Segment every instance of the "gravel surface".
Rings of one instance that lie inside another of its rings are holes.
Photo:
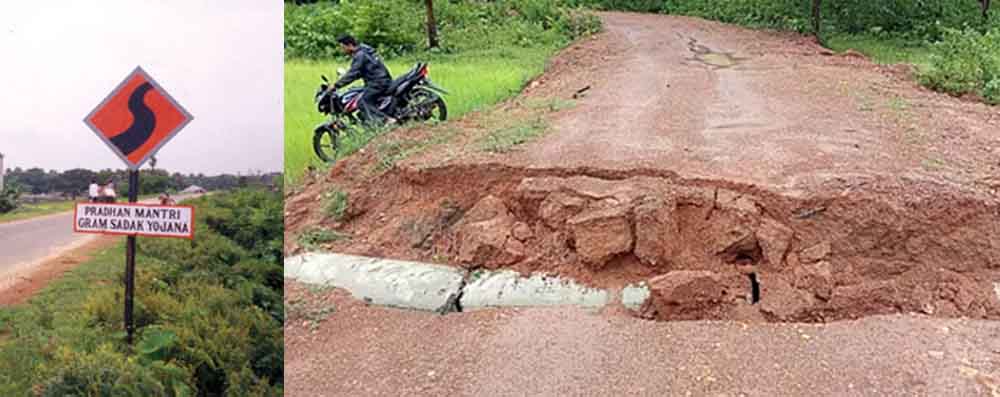
[[[292,282],[285,282],[286,302],[289,312],[286,328],[286,393],[290,396],[388,396],[411,395],[511,396],[530,395],[825,396],[1000,396],[1000,322],[930,318],[910,315],[882,316],[820,325],[723,322],[651,322],[613,314],[593,314],[571,308],[480,311],[442,315],[367,306],[340,290],[311,288]]]

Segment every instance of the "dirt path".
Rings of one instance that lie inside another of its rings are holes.
[[[502,161],[513,165],[540,168],[584,166],[617,169],[649,168],[670,170],[686,177],[722,179],[779,190],[806,189],[834,178],[854,178],[887,175],[970,183],[996,174],[1000,167],[999,111],[982,106],[933,95],[863,60],[840,56],[825,56],[823,49],[802,38],[755,31],[697,19],[656,15],[610,13],[604,15],[607,31],[604,39],[622,48],[589,73],[569,76],[577,87],[592,86],[575,108],[557,114],[547,137]]]
[[[439,315],[364,306],[341,291],[312,291],[296,283],[286,283],[286,303],[308,301],[309,309],[290,310],[285,330],[286,356],[286,392],[288,396],[405,395],[509,396],[522,395],[776,396],[1000,396],[1000,322],[927,318],[907,315],[870,317],[862,320],[818,325],[788,324],[744,324],[736,322],[652,322],[611,315],[596,315],[574,310],[548,309],[492,311]],[[302,313],[321,312],[325,307],[328,314],[310,317]]]

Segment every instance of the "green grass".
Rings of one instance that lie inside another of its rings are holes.
[[[326,215],[336,220],[342,219],[348,207],[348,193],[338,190],[332,190],[327,192],[324,198],[324,210]]]
[[[528,48],[513,50],[503,50],[453,55],[433,55],[426,57],[411,56],[387,61],[387,65],[395,77],[408,71],[418,59],[429,61],[430,78],[438,85],[448,90],[450,94],[444,98],[448,106],[449,119],[455,119],[471,111],[482,109],[518,93],[526,82],[543,71],[546,60],[555,52],[556,48]],[[348,68],[347,61],[312,61],[290,60],[285,63],[285,171],[286,183],[293,184],[300,179],[309,164],[320,169],[324,166],[312,151],[312,130],[324,120],[324,116],[317,112],[312,101],[315,91],[319,86],[321,73],[334,79],[338,67]],[[368,134],[344,144],[354,150],[366,144],[374,135]]]
[[[349,237],[332,230],[317,227],[309,229],[300,234],[297,240],[298,244],[307,250],[311,251],[315,251],[319,249],[321,245],[327,243],[347,238]]]
[[[119,282],[124,266],[124,245],[120,244],[112,248],[101,251],[91,260],[80,265],[49,285],[24,304],[0,309],[0,395],[12,396],[30,388],[31,372],[39,362],[48,362],[51,346],[69,346],[81,350],[93,350],[101,343],[109,341],[123,341],[123,334],[114,333],[90,325],[88,316],[83,307],[91,295],[109,285]],[[151,266],[150,261],[139,255],[136,264],[137,268]]]
[[[858,35],[834,35],[826,39],[826,44],[830,49],[840,52],[850,49],[857,51],[873,59],[877,64],[892,64],[905,63],[914,65],[920,72],[929,69],[931,51],[928,44],[900,39]]]
[[[536,119],[521,120],[510,125],[501,127],[491,131],[479,141],[479,145],[481,150],[494,153],[501,153],[509,151],[515,146],[520,145],[543,135],[547,127],[547,123],[541,118],[534,118]]]
[[[0,223],[12,222],[15,221],[29,219],[62,212],[73,211],[76,201],[67,200],[63,201],[58,201],[35,204],[23,204],[16,209],[8,213],[0,214]],[[158,194],[150,194],[146,195],[140,195],[138,199],[141,200],[158,197]],[[128,202],[128,197],[119,197],[117,202]]]
[[[10,222],[38,217],[51,214],[74,210],[75,202],[70,200],[65,201],[59,201],[34,204],[23,204],[16,209],[8,213],[0,214],[0,223]]]

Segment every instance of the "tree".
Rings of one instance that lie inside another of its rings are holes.
[[[98,174],[90,170],[77,168],[60,173],[53,174],[52,190],[71,196],[74,200],[81,193],[85,191],[91,180],[96,180]]]
[[[435,48],[439,47],[437,35],[437,30],[436,23],[434,15],[433,6],[433,0],[425,0],[427,17],[426,26],[427,33],[428,37],[428,48]]]
[[[16,180],[12,180],[2,188],[0,188],[0,214],[10,212],[17,208],[18,204],[18,199],[20,195],[20,188]]]
[[[822,0],[812,0],[812,28],[814,36],[818,41],[822,43],[821,30],[821,14]]]
[[[984,23],[988,21],[989,17],[989,12],[991,1],[992,0],[978,0],[981,4],[982,16]]]

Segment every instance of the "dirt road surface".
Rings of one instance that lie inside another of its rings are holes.
[[[401,161],[385,173],[369,173],[381,159],[374,149],[342,162],[329,175],[286,199],[286,234],[322,226],[348,236],[323,247],[336,252],[434,262],[466,267],[555,273],[599,286],[651,280],[654,304],[648,317],[670,320],[684,317],[701,321],[645,321],[610,313],[598,315],[563,309],[473,312],[438,316],[364,306],[335,292],[316,293],[287,285],[286,384],[289,395],[519,395],[866,396],[871,395],[1000,396],[1000,322],[1000,302],[994,290],[1000,277],[1000,112],[996,108],[920,88],[906,66],[880,66],[856,54],[834,54],[800,35],[757,31],[691,18],[606,12],[606,32],[567,48],[521,97],[566,99],[581,91],[573,106],[545,115],[548,132],[537,140],[497,153],[481,149],[493,118],[475,116],[453,122],[462,130],[456,137]],[[764,322],[704,321],[735,318],[731,310],[756,284],[761,279],[760,300],[751,307]],[[333,189],[345,190],[351,199],[342,220],[323,215],[322,197]],[[517,117],[520,103],[503,104],[501,116]],[[719,295],[700,300],[703,289]],[[298,249],[290,237],[285,249]]]
[[[936,179],[967,183],[995,174],[1000,168],[1000,138],[995,134],[1000,118],[977,117],[977,113],[998,115],[984,106],[932,98],[937,95],[918,90],[877,69],[851,67],[852,58],[824,56],[817,46],[799,37],[786,37],[690,18],[614,13],[604,15],[607,40],[614,44],[606,61],[563,84],[592,87],[575,108],[555,116],[552,133],[506,160],[511,164],[536,168],[585,166],[618,169],[650,168],[671,170],[686,177],[723,179],[780,190],[802,189],[838,177],[886,175]]]
[[[502,310],[442,315],[365,306],[340,290],[317,291],[286,281],[285,296],[289,314],[285,329],[286,396],[615,396],[619,395],[656,396],[1000,396],[1000,322],[959,319],[941,319],[906,315],[880,316],[821,325],[723,322],[656,322],[563,309]]]

